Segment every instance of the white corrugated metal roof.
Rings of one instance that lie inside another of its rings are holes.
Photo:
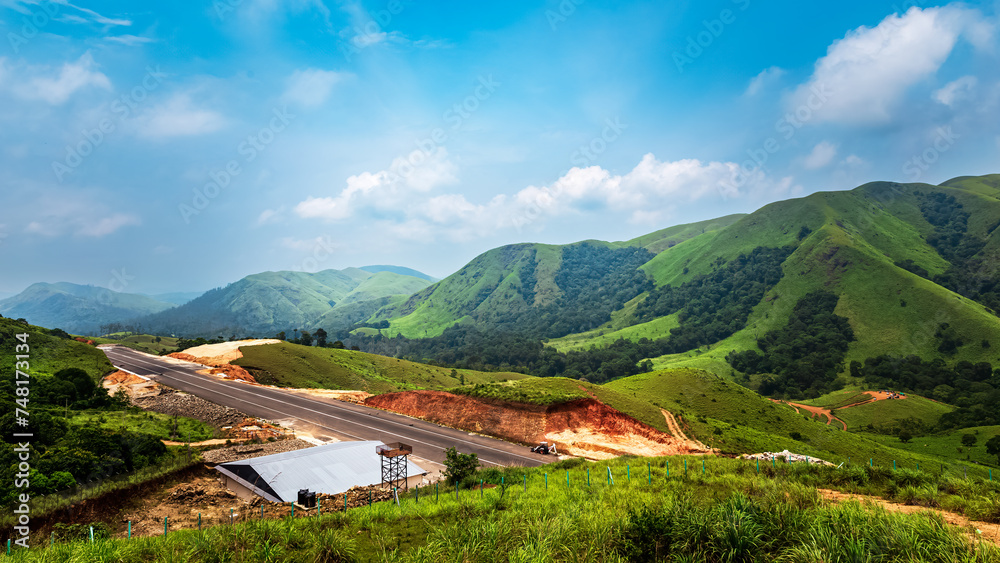
[[[237,478],[263,496],[268,497],[274,496],[261,489],[263,485],[269,487],[278,498],[273,500],[288,502],[296,500],[298,490],[302,489],[329,494],[342,493],[353,487],[382,483],[381,458],[376,452],[376,447],[384,444],[378,441],[362,441],[358,442],[340,442],[222,464],[217,467],[220,471]],[[409,477],[427,472],[408,459],[407,459]],[[253,479],[246,479],[247,468],[252,469]]]

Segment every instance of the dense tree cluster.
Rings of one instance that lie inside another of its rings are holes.
[[[759,392],[765,395],[781,394],[791,397],[815,397],[835,389],[835,381],[843,366],[844,358],[854,334],[847,319],[834,313],[839,297],[827,291],[817,291],[808,294],[797,302],[786,325],[780,329],[769,332],[756,342],[763,354],[753,350],[729,353],[727,359],[733,368],[746,374],[768,374],[761,380]]]
[[[855,361],[851,363],[850,369],[853,376],[862,378],[869,387],[889,389],[918,394],[960,407],[956,410],[942,416],[939,425],[942,429],[948,429],[1000,424],[1000,370],[985,362],[977,363],[962,361],[950,366],[942,359],[926,361],[916,356],[898,357],[884,355],[868,359],[863,363]]]
[[[366,351],[470,369],[519,371],[541,376],[562,376],[602,382],[651,370],[652,365],[648,358],[685,351],[716,342],[743,328],[752,309],[781,277],[781,265],[793,249],[758,248],[728,263],[718,262],[715,272],[698,277],[677,287],[652,290],[642,271],[637,269],[647,257],[638,253],[585,244],[576,247],[564,257],[562,267],[555,277],[565,295],[555,304],[514,316],[515,321],[493,326],[477,323],[460,324],[449,328],[436,338],[413,340],[403,338],[355,337],[350,339]],[[654,318],[667,310],[678,313],[680,324],[661,339],[618,340],[605,347],[562,353],[542,344],[541,339],[596,327],[609,319],[611,312],[644,290],[650,290],[650,298],[660,300],[660,309],[646,308],[640,319]],[[587,271],[582,277],[574,277],[571,272]]]
[[[947,271],[933,278],[934,282],[966,297],[980,302],[1000,315],[1000,280],[995,272],[995,265],[987,262],[987,258],[977,255],[984,247],[987,241],[968,233],[968,222],[970,215],[954,197],[946,194],[916,192],[922,213],[926,220],[935,227],[935,232],[926,239],[951,265]],[[927,278],[926,269],[922,272],[910,270]],[[998,223],[989,229],[991,233],[1000,227]]]

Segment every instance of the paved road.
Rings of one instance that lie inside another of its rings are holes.
[[[484,465],[507,465],[536,466],[555,461],[554,457],[529,453],[527,447],[477,435],[392,413],[349,403],[305,396],[279,390],[218,379],[195,373],[204,366],[168,362],[157,357],[119,346],[101,346],[111,363],[117,367],[152,379],[166,386],[195,395],[220,405],[232,407],[250,415],[271,420],[294,419],[316,429],[317,433],[331,435],[344,440],[378,440],[385,443],[402,442],[413,446],[415,456],[443,464],[445,448],[454,447],[461,453],[476,453]]]

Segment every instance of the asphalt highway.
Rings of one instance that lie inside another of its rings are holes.
[[[342,440],[378,440],[384,443],[401,442],[412,446],[414,456],[441,463],[445,460],[445,449],[454,447],[461,453],[476,453],[483,465],[499,465],[537,466],[556,461],[556,457],[530,453],[527,447],[473,434],[385,411],[339,401],[306,396],[276,389],[220,379],[196,373],[206,367],[197,364],[168,362],[158,357],[119,346],[101,346],[111,363],[118,368],[149,378],[168,387],[191,394],[220,405],[234,408],[252,416],[273,420],[293,419],[302,423],[313,433],[329,435]]]

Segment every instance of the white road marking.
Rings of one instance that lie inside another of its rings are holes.
[[[274,411],[294,419],[355,438],[359,440],[364,440],[364,438],[307,420],[291,414],[283,412],[271,407],[202,386],[177,376],[173,376],[192,386],[262,408]],[[306,407],[293,404],[274,397],[267,397],[269,401],[273,401],[335,419],[350,424],[354,424],[378,432],[390,432],[383,429],[364,424]],[[129,353],[122,354],[117,350],[105,350],[106,354],[110,352],[125,356],[126,361],[130,360],[136,363],[149,365],[155,368],[178,373],[188,378],[196,377],[174,368],[166,367],[168,364],[159,364],[136,358]],[[488,446],[466,441],[456,438],[449,438],[464,444],[497,452],[517,458],[537,462],[537,460]],[[383,418],[384,422],[404,428],[414,428],[407,424]],[[297,397],[304,401],[333,408],[334,406],[304,397]],[[440,447],[414,438],[408,440],[434,448]],[[500,463],[480,458],[481,461],[502,467]],[[161,372],[160,375],[168,375]],[[223,388],[229,388],[219,384]]]

